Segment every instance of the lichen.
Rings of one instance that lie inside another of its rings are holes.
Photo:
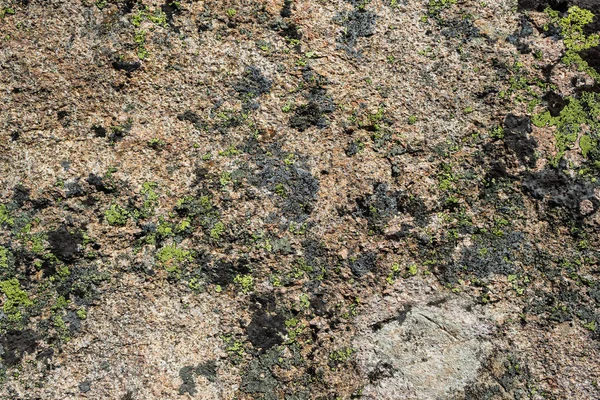
[[[561,18],[559,12],[548,7],[545,11],[550,17],[553,24],[559,27],[562,35],[566,50],[562,60],[566,65],[576,65],[580,71],[587,73],[596,80],[600,79],[600,74],[588,65],[588,63],[580,57],[580,52],[600,45],[600,34],[585,35],[583,30],[585,26],[592,22],[594,18],[594,14],[588,10],[573,6],[568,9],[566,16]]]
[[[19,281],[15,278],[14,278],[0,282],[0,289],[6,297],[3,307],[3,311],[7,315],[10,322],[20,322],[22,318],[22,309],[33,305],[33,301],[30,300],[26,292],[21,289]]]
[[[539,127],[548,126],[552,126],[556,127],[555,138],[558,152],[552,161],[555,166],[564,155],[566,151],[572,148],[582,130],[584,124],[590,132],[590,135],[582,135],[583,143],[580,141],[580,146],[582,153],[585,157],[589,157],[600,134],[600,95],[592,92],[584,92],[580,99],[569,97],[567,105],[563,108],[558,116],[553,117],[548,110],[539,114],[533,116],[532,120],[533,124]]]
[[[192,253],[188,250],[180,248],[175,244],[171,244],[163,247],[157,252],[156,257],[160,264],[164,267],[167,272],[179,272],[184,263],[193,261]]]
[[[126,225],[129,214],[128,211],[116,204],[112,204],[109,209],[105,211],[105,218],[107,222],[111,225]]]

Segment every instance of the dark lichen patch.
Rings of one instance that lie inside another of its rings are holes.
[[[233,86],[239,96],[242,100],[244,110],[258,109],[258,104],[252,100],[263,94],[269,93],[272,86],[272,81],[266,78],[260,70],[254,66],[250,66],[245,69],[243,77]]]
[[[10,330],[0,336],[0,343],[3,353],[0,353],[4,364],[8,366],[14,366],[18,364],[26,353],[30,354],[34,353],[38,345],[40,338],[33,330],[29,329],[23,330]]]
[[[194,124],[197,124],[201,122],[201,118],[194,112],[190,110],[187,110],[181,114],[177,115],[177,120],[190,122]]]
[[[246,334],[249,340],[252,344],[254,348],[264,352],[270,349],[274,346],[283,343],[283,339],[286,331],[285,320],[284,316],[276,313],[276,304],[273,296],[267,296],[262,298],[256,298],[253,307],[254,309],[251,322],[246,328]]]
[[[294,112],[294,115],[290,119],[289,126],[300,131],[303,131],[312,126],[316,126],[320,128],[325,128],[328,124],[327,119],[325,119],[321,110],[318,105],[311,103],[299,106]]]
[[[68,198],[80,197],[85,195],[86,193],[85,189],[83,188],[79,182],[79,178],[75,178],[64,183],[65,195]]]
[[[544,11],[548,6],[554,10],[562,12],[566,12],[569,6],[569,3],[573,2],[570,0],[518,0],[518,10],[529,10]]]
[[[389,191],[387,185],[382,183],[376,184],[372,195],[359,198],[356,200],[357,206],[357,211],[359,215],[367,219],[370,229],[371,229],[377,232],[382,232],[388,222],[398,211],[398,204],[396,194]]]
[[[359,38],[372,36],[375,32],[377,16],[376,14],[363,8],[359,8],[348,12],[341,13],[335,16],[334,22],[344,27],[337,40],[338,46],[350,55],[357,57],[361,55],[360,51],[355,49]]]
[[[480,241],[471,247],[463,248],[460,260],[457,266],[462,267],[463,271],[478,277],[485,277],[491,274],[499,274],[504,275],[513,274],[517,271],[518,267],[514,262],[521,259],[519,252],[523,251],[527,251],[527,245],[524,241],[524,234],[520,232],[499,233],[487,237],[483,236]]]
[[[567,100],[560,95],[552,91],[546,93],[543,97],[543,99],[551,116],[554,117],[558,117],[567,104]]]
[[[588,66],[592,68],[598,73],[600,73],[600,47],[596,46],[598,47],[593,47],[589,49],[583,50],[580,54],[583,61],[587,63]],[[596,19],[600,19],[598,16]]]
[[[284,18],[288,18],[291,17],[292,13],[292,10],[293,0],[284,0],[284,2],[282,8],[280,12],[280,16]]]
[[[106,193],[112,193],[116,191],[117,187],[116,183],[112,177],[112,173],[110,176],[99,176],[93,173],[89,175],[87,179],[86,178],[87,183],[93,187],[98,191]]]
[[[537,147],[537,142],[529,136],[532,130],[530,117],[524,116],[520,117],[509,113],[504,120],[504,142],[507,147],[516,154],[520,162],[524,165],[531,167],[535,167],[535,151]]]
[[[368,273],[374,271],[377,265],[377,257],[376,253],[372,252],[365,252],[349,260],[350,269],[354,276],[358,277],[362,277]]]
[[[203,376],[211,382],[216,382],[217,369],[215,361],[209,361],[200,364],[196,367],[192,366],[185,366],[180,369],[179,374],[182,383],[178,390],[179,396],[187,393],[193,396],[198,392],[196,384],[195,376]]]
[[[442,27],[441,34],[447,38],[459,39],[463,42],[468,42],[474,39],[482,36],[479,29],[475,26],[470,18],[464,18],[460,19],[451,19],[440,22]]]
[[[326,90],[322,88],[314,88],[307,94],[308,103],[301,105],[294,110],[294,114],[290,117],[289,126],[302,132],[314,125],[319,128],[324,128],[329,125],[329,121],[325,115],[331,113],[335,110],[335,106],[331,97],[327,95]]]
[[[442,283],[453,285],[463,279],[473,278],[477,280],[490,278],[495,275],[505,275],[516,274],[522,271],[523,265],[533,262],[533,254],[532,245],[527,239],[524,233],[510,230],[506,225],[504,229],[496,228],[492,232],[482,231],[472,235],[473,244],[465,247],[457,248],[455,243],[448,241],[444,243],[432,243],[432,251],[429,256],[424,255],[435,267],[431,270]]]
[[[209,380],[211,382],[215,382],[217,378],[217,366],[215,361],[211,360],[204,363],[199,364],[196,368],[196,373],[203,376]]]
[[[549,167],[539,172],[531,173],[526,174],[523,180],[523,188],[525,193],[540,201],[545,203],[552,208],[558,207],[568,211],[567,218],[575,221],[580,220],[582,216],[593,214],[598,210],[600,203],[594,194],[594,190],[598,185],[587,181],[567,176],[562,170]],[[592,208],[587,211],[581,208],[581,204],[585,199],[592,204]]]
[[[176,26],[174,20],[174,16],[181,14],[182,10],[180,2],[173,0],[165,0],[165,3],[161,5],[161,10],[164,14],[168,25],[175,33],[180,33],[180,27]]]
[[[251,185],[265,188],[273,193],[277,204],[285,217],[295,222],[301,222],[306,220],[312,212],[314,203],[317,199],[319,188],[319,181],[311,173],[305,159],[298,154],[292,153],[283,153],[277,144],[270,148],[268,152],[260,148],[248,149],[253,155],[256,168],[248,173],[248,181]]]
[[[295,45],[295,47],[299,48],[298,43],[302,38],[303,36],[301,29],[294,23],[290,21],[283,20],[279,20],[272,24],[271,27],[273,29],[281,36],[285,38],[290,44]]]
[[[526,16],[522,15],[520,19],[520,25],[515,32],[507,37],[507,41],[512,44],[516,46],[517,50],[522,54],[526,54],[531,53],[531,49],[528,43],[524,42],[523,38],[524,39],[532,35],[533,33],[533,26],[529,20]]]
[[[242,390],[247,393],[254,394],[261,393],[264,400],[277,400],[276,390],[280,384],[272,369],[279,364],[281,353],[277,348],[273,348],[256,358],[251,360],[243,376],[242,383]]]
[[[83,234],[78,229],[70,229],[65,225],[61,225],[58,229],[48,232],[47,237],[48,243],[50,244],[50,248],[53,254],[60,260],[64,262],[72,262],[77,256],[80,250],[80,247],[83,241]]]
[[[390,191],[387,185],[383,183],[374,184],[373,194],[364,196],[356,199],[356,210],[355,215],[368,219],[369,229],[378,233],[383,233],[388,223],[393,217],[399,213],[405,213],[413,217],[414,223],[419,226],[424,226],[428,223],[429,217],[429,212],[423,200],[416,196],[411,195],[403,191]],[[404,227],[410,230],[410,225]]]
[[[182,395],[187,393],[193,396],[197,393],[196,383],[194,377],[195,371],[193,366],[185,366],[180,369],[179,373],[182,383],[179,388],[178,393]]]
[[[207,266],[203,273],[206,282],[224,287],[234,282],[236,276],[242,276],[248,274],[250,270],[249,262],[245,259],[239,259],[235,261],[217,260]]]
[[[21,185],[14,186],[13,192],[12,201],[16,207],[20,208],[24,206],[26,203],[31,201],[30,194],[31,196],[31,190]]]
[[[78,305],[92,305],[99,297],[101,293],[100,287],[103,282],[107,281],[111,277],[106,273],[100,272],[94,267],[80,268],[74,268],[69,272],[68,276],[64,277],[56,284],[56,290],[58,294],[66,299],[71,300]]]

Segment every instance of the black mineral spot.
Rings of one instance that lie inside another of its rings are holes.
[[[69,112],[64,110],[62,110],[57,112],[57,119],[60,121],[64,120],[69,114]]]
[[[112,66],[115,70],[124,71],[129,73],[133,72],[137,70],[141,67],[141,63],[138,61],[129,61],[121,60],[120,59],[112,62]]]
[[[86,393],[90,391],[91,389],[91,383],[93,383],[89,380],[85,380],[85,381],[79,383],[78,386],[79,389],[81,393]]]
[[[107,129],[99,125],[93,125],[91,128],[91,129],[94,133],[96,137],[106,137],[107,133]]]

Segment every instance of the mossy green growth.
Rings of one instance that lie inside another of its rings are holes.
[[[254,286],[254,280],[252,276],[250,275],[239,275],[238,273],[234,279],[234,283],[236,283],[240,285],[243,293],[245,294],[253,290]]]
[[[20,322],[22,318],[21,309],[23,308],[32,306],[33,302],[29,298],[26,292],[21,289],[19,281],[15,278],[0,282],[0,291],[2,291],[6,297],[3,307],[3,311],[7,316],[9,321],[14,322]]]
[[[174,272],[179,271],[180,267],[186,262],[191,262],[193,259],[191,252],[187,250],[179,248],[174,244],[164,246],[158,251],[156,255],[157,259],[162,266],[169,272]]]
[[[336,351],[333,351],[329,356],[330,360],[338,362],[345,362],[350,359],[353,354],[354,354],[356,350],[350,347],[346,347]]]
[[[140,60],[144,60],[148,56],[148,52],[146,48],[145,49],[146,37],[146,31],[144,30],[139,30],[135,32],[134,41],[137,45],[137,54]]]
[[[126,225],[129,214],[125,209],[115,204],[112,204],[109,209],[105,211],[105,218],[107,222],[111,225]]]
[[[158,25],[166,28],[168,26],[166,14],[160,9],[153,12],[151,12],[145,8],[144,8],[133,14],[131,18],[131,24],[138,28],[145,19],[150,21]]]
[[[457,0],[429,0],[427,8],[428,10],[428,15],[434,17],[439,17],[439,15],[444,9],[448,8],[457,3]]]
[[[159,186],[156,182],[149,181],[142,184],[142,188],[140,192],[145,198],[141,210],[138,211],[139,217],[146,218],[150,216],[154,213],[154,209],[158,203],[158,199],[159,197],[155,189]]]
[[[209,234],[212,239],[218,240],[224,232],[225,230],[225,226],[221,221],[217,221],[219,222],[215,223]]]
[[[533,116],[532,120],[533,124],[539,127],[548,126],[556,126],[555,136],[558,153],[552,161],[554,165],[557,165],[559,160],[563,157],[565,152],[573,146],[580,134],[582,125],[586,125],[589,130],[590,134],[581,136],[579,144],[583,155],[589,159],[600,159],[600,152],[598,149],[598,141],[600,138],[600,94],[589,92],[584,92],[579,100],[572,97],[568,98],[568,103],[563,109],[558,116],[552,117],[549,111]]]
[[[3,270],[7,270],[9,266],[8,262],[9,260],[9,251],[6,247],[0,246],[0,271]]]
[[[12,218],[8,209],[5,204],[0,204],[0,225],[14,226],[14,218]]]
[[[591,150],[593,149],[597,146],[597,142],[596,142],[588,135],[584,135],[580,137],[579,144],[583,157],[587,157]]]
[[[580,57],[579,52],[600,45],[600,34],[585,35],[583,29],[587,24],[591,23],[594,18],[594,14],[588,10],[573,6],[568,9],[566,16],[560,17],[559,12],[548,7],[545,11],[550,17],[553,24],[560,28],[566,50],[562,60],[566,65],[577,65],[579,70],[587,73],[596,80],[600,79],[600,74],[588,65],[588,63]]]

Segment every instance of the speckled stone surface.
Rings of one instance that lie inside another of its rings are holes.
[[[599,397],[600,263],[600,21],[597,1],[509,0],[277,0],[269,1],[3,0],[0,9],[0,399],[118,399],[590,399]]]

